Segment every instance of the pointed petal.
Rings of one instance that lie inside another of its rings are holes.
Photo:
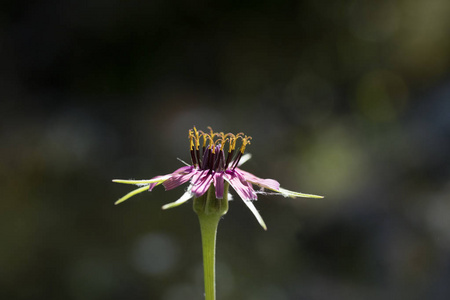
[[[115,206],[116,205],[123,202],[133,196],[137,194],[145,191],[148,190],[148,186],[145,186],[138,188],[127,194],[115,202]]]
[[[253,200],[257,199],[257,196],[253,188],[242,178],[241,179],[239,174],[233,171],[227,171],[224,175],[225,180],[227,180],[233,188],[243,200]]]
[[[157,182],[155,183],[150,183],[148,187],[149,187],[149,191],[152,191],[154,187],[155,187],[160,184],[164,182]]]
[[[322,196],[310,194],[306,194],[292,191],[282,188],[279,189],[280,194],[286,197],[296,198],[297,197],[314,198],[325,198]]]
[[[244,202],[254,215],[259,223],[265,231],[266,229],[267,231],[267,227],[264,221],[259,213],[253,204],[253,202],[249,200],[243,200]]]
[[[139,185],[144,184],[155,183],[162,182],[170,178],[171,176],[170,174],[168,175],[157,176],[151,179],[145,180],[130,180],[116,179],[111,180],[116,183],[131,184]]]
[[[240,173],[241,176],[245,178],[245,180],[251,183],[259,186],[265,188],[276,191],[278,192],[280,188],[280,185],[278,181],[271,179],[266,179],[260,178],[256,176],[251,173],[245,171],[238,168],[234,170],[239,173]]]
[[[215,194],[216,198],[219,199],[223,199],[224,189],[224,179],[223,177],[224,173],[222,172],[215,172],[213,180],[214,180]]]
[[[272,190],[279,193],[285,197],[290,197],[294,198],[298,197],[315,198],[323,198],[323,196],[308,194],[301,193],[288,190],[280,187],[280,184],[276,180],[270,179],[263,179],[243,170],[236,168],[235,171],[241,174],[247,181],[251,183],[267,189]]]
[[[243,155],[240,159],[237,166],[238,166],[238,167],[242,165],[246,162],[251,159],[252,155],[249,153],[247,153]]]
[[[177,200],[171,203],[170,203],[163,206],[162,207],[163,210],[171,208],[176,207],[184,203],[190,199],[194,196],[191,191],[191,187],[193,186],[189,186],[188,190]]]
[[[189,165],[187,166],[185,166],[181,167],[173,172],[172,173],[172,174],[183,173],[190,173],[194,168],[193,166]]]

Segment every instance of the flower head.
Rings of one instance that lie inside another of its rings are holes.
[[[246,146],[250,144],[251,137],[240,133],[236,134],[219,132],[214,132],[209,126],[209,132],[198,131],[195,127],[189,131],[190,153],[192,164],[180,168],[169,174],[159,176],[146,180],[113,180],[113,182],[138,185],[140,187],[119,199],[115,204],[118,204],[137,194],[147,190],[151,191],[156,186],[162,184],[166,190],[170,190],[183,184],[189,182],[187,190],[177,201],[164,205],[163,209],[175,207],[182,204],[192,198],[204,195],[213,184],[216,198],[223,199],[224,195],[224,184],[229,183],[251,211],[265,231],[267,228],[263,220],[253,204],[252,200],[257,200],[257,193],[263,193],[267,189],[285,197],[295,197],[324,198],[320,196],[300,193],[281,188],[277,180],[260,178],[239,168],[242,164],[250,158],[250,154],[244,154]],[[256,192],[252,185],[260,186],[260,190]]]

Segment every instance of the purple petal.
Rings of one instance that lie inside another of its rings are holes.
[[[250,192],[251,192],[253,196],[252,200],[256,200],[257,199],[257,195],[255,191],[254,190],[253,185],[244,178],[241,174],[237,172],[236,174],[243,185],[247,185],[247,188],[248,186]]]
[[[167,191],[178,186],[189,180],[189,178],[185,181],[179,184],[169,188],[166,186],[170,186],[173,185],[177,178],[173,179],[174,176],[178,176],[188,174],[192,172],[194,168],[193,166],[184,166],[174,171],[173,173],[165,175],[157,176],[149,180],[151,180],[165,177],[170,176],[169,178],[164,181],[160,182],[150,183],[149,186],[149,191],[152,191],[153,188],[162,183],[165,187]],[[169,181],[169,183],[165,182]],[[183,177],[182,180],[184,179]]]
[[[191,180],[191,184],[194,185],[195,185],[203,178],[206,174],[207,176],[208,170],[195,170],[194,174]]]
[[[149,187],[149,191],[152,191],[153,188],[160,184],[164,182],[165,181],[162,181],[158,182],[150,183],[148,187]],[[162,178],[163,178],[169,175],[170,177],[170,174],[166,175],[163,175],[157,176],[153,178],[149,179],[152,180]],[[169,178],[165,180],[171,179]]]
[[[243,200],[256,200],[257,196],[253,188],[250,184],[245,181],[245,178],[238,173],[233,171],[226,171],[224,177]]]
[[[173,174],[184,173],[184,174],[192,172],[194,169],[194,167],[192,166],[184,166],[182,167],[181,167],[173,172],[171,173]]]
[[[158,183],[153,183],[149,184],[149,191],[152,191],[153,188],[160,184],[161,183],[156,182]]]
[[[196,173],[192,172],[191,173],[183,174],[175,174],[170,178],[166,180],[163,184],[166,190],[170,190],[179,186],[185,183],[191,179],[191,177]]]
[[[236,167],[235,171],[239,173],[241,176],[245,178],[245,180],[251,183],[259,186],[265,188],[279,192],[280,186],[280,185],[276,180],[270,179],[263,179],[256,176],[248,172],[242,170]]]
[[[194,193],[196,197],[200,197],[201,196],[208,190],[213,179],[213,175],[208,172],[199,172],[198,177],[194,176],[192,181],[193,181],[192,193]]]
[[[215,194],[217,199],[223,199],[224,189],[224,173],[222,172],[216,172],[214,175],[213,180],[214,178]]]

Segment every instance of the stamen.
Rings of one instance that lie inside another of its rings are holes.
[[[203,146],[202,144],[203,150],[203,151],[205,150],[207,141],[208,139],[208,134],[207,134],[203,132],[202,133],[201,135],[203,139]]]
[[[238,136],[232,135],[230,138],[229,152],[235,151],[234,150],[236,146],[236,142],[238,138]]]
[[[233,171],[236,168],[242,156],[242,152],[238,152],[238,153],[234,162],[231,168]]]
[[[246,145],[249,144],[250,144],[251,137],[249,136],[245,136],[243,139],[242,144],[240,150],[241,153],[243,154],[245,150]]]
[[[195,151],[196,157],[198,161],[198,165],[202,164],[201,163],[201,158],[199,149],[196,149]]]
[[[227,143],[228,139],[229,138],[224,138],[221,143],[221,145],[220,150],[223,151],[226,143]]]
[[[198,165],[197,159],[194,153],[194,150],[190,150],[191,158],[193,165],[196,166]]]
[[[223,168],[224,167],[219,164],[223,161],[223,151],[221,150],[220,149],[217,153],[217,158],[216,158],[214,163],[213,170],[217,171],[218,170]]]
[[[199,133],[195,127],[194,125],[195,139],[195,145],[197,151],[199,148]]]
[[[229,152],[228,152],[226,161],[225,165],[225,169],[229,167],[228,166],[232,159],[234,152],[234,150],[233,150]]]
[[[207,166],[209,159],[210,155],[211,157],[211,152],[209,148],[208,147],[203,155],[201,169],[205,170],[206,168],[207,170]]]
[[[251,137],[241,132],[237,134],[218,132],[214,132],[211,127],[208,127],[210,133],[206,133],[193,127],[189,132],[191,156],[193,164],[203,170],[211,172],[227,169],[229,168],[234,170],[238,165],[241,158],[245,151],[246,146],[250,143]],[[242,141],[237,154],[235,156],[236,150],[236,144],[239,139]],[[225,148],[228,143],[228,149],[226,159],[224,154]],[[200,152],[200,139],[203,138],[202,149]]]
[[[188,136],[190,141],[190,150],[193,150],[194,144],[194,137],[192,129],[190,129],[189,132]]]
[[[208,134],[209,143],[208,148],[211,149],[211,150],[213,154],[215,153],[215,149],[214,144],[213,136],[209,136]]]
[[[237,155],[232,167],[233,171],[236,168],[241,158],[244,153],[246,145],[250,144],[251,137],[249,136],[243,136],[245,137],[241,137],[242,141],[242,145],[241,145],[239,153]]]
[[[213,128],[209,126],[207,127],[210,131],[210,136],[213,137],[214,137],[214,133],[212,129]]]
[[[189,131],[190,149],[191,159],[194,166],[197,166],[198,164],[198,160],[196,156],[195,157],[194,148],[194,141],[195,137],[193,133],[193,131],[192,129],[190,130]],[[195,127],[194,128],[195,130]]]
[[[211,152],[209,157],[208,160],[208,166],[209,172],[210,174],[213,170],[213,167],[215,155],[214,152]]]

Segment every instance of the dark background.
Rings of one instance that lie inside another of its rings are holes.
[[[17,1],[1,2],[0,15],[0,299],[163,299],[202,299],[203,291],[200,234],[192,202],[165,212],[159,207],[180,197],[184,188],[166,192],[160,187],[117,206],[112,204],[133,187],[111,183],[111,178],[142,179],[169,173],[182,165],[176,158],[189,160],[187,132],[194,125],[203,130],[210,124],[216,131],[243,132],[254,137],[248,151],[254,156],[243,168],[261,177],[278,179],[284,188],[327,196],[323,199],[287,199],[275,196],[261,196],[256,205],[269,227],[266,233],[236,195],[219,227],[217,257],[218,299],[282,300],[295,299],[450,299],[450,2],[445,0],[265,1],[121,1],[117,0]]]

